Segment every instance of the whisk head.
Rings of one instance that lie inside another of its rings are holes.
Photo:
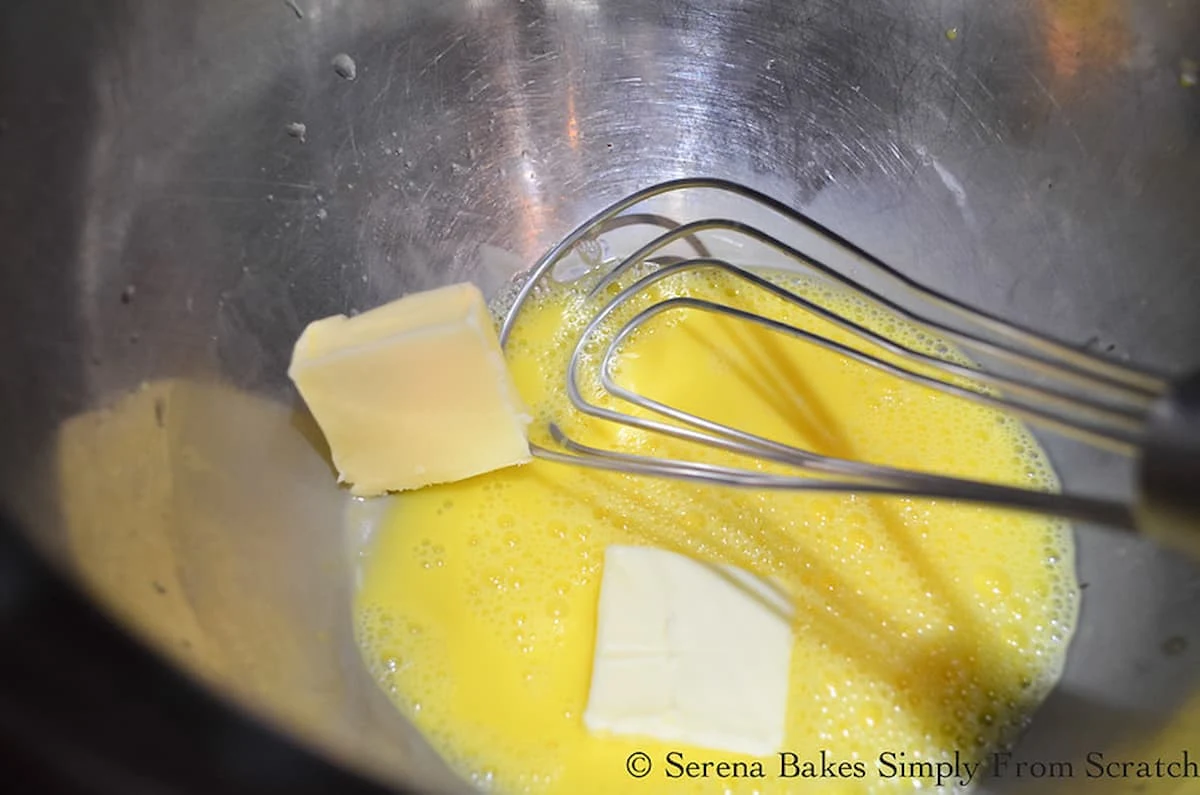
[[[534,456],[563,463],[627,473],[750,488],[901,495],[982,502],[1126,528],[1134,526],[1130,506],[1110,499],[1047,492],[902,469],[819,453],[699,415],[622,386],[614,375],[621,346],[656,318],[685,310],[733,318],[777,334],[800,339],[902,379],[979,403],[1091,444],[1132,456],[1145,445],[1149,412],[1169,389],[1163,376],[1058,341],[962,303],[909,278],[827,228],[778,201],[744,186],[715,179],[682,179],[650,187],[617,202],[589,219],[543,257],[522,287],[501,328],[501,343],[506,345],[523,307],[544,281],[585,282],[594,313],[576,342],[563,385],[574,407],[588,417],[691,444],[712,447],[769,465],[732,466],[695,457],[664,457],[585,444],[568,434],[554,418],[547,420],[549,444],[532,444]],[[654,289],[666,279],[710,272],[799,307],[844,333],[841,340],[707,296],[674,295],[656,299]],[[921,330],[935,344],[914,347],[792,289],[772,272],[820,280],[875,312]],[[610,399],[602,405],[585,397],[580,380],[591,377]]]

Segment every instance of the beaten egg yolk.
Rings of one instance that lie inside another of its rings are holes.
[[[904,752],[907,759],[978,758],[1011,742],[1060,675],[1078,603],[1070,529],[1057,520],[971,505],[908,498],[742,490],[581,469],[536,459],[528,465],[395,496],[363,557],[354,613],[363,657],[386,693],[453,767],[483,790],[505,793],[774,792],[856,793],[906,791],[929,783],[877,775],[876,761],[883,752]],[[584,727],[604,549],[611,544],[649,545],[738,566],[781,583],[796,601],[784,749],[806,757],[864,761],[868,775],[857,780],[779,778],[779,757],[764,759],[765,780],[668,778],[662,764],[670,750],[686,760],[750,760],[740,755],[641,738],[593,735]],[[733,319],[687,308],[659,315],[621,347],[614,374],[619,384],[696,414],[827,455],[1035,488],[1056,489],[1054,474],[1033,438],[1019,423],[987,408],[902,380],[812,344]],[[549,445],[543,426],[552,419],[581,442],[648,455],[674,455],[755,468],[756,462],[579,415],[564,392],[570,350],[597,308],[573,285],[550,285],[535,292],[518,317],[506,349],[514,379],[536,416],[532,440]],[[647,301],[681,294],[712,299],[774,317],[861,349],[854,336],[719,271],[670,276],[651,289]],[[864,303],[797,277],[772,276],[811,300],[918,350],[948,352],[939,341]],[[603,341],[589,345],[580,389],[597,404],[619,405],[594,383]],[[632,780],[624,763],[633,751],[645,751],[656,767],[647,779]]]

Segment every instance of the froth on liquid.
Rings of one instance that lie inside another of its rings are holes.
[[[536,460],[527,466],[398,496],[366,557],[355,608],[361,652],[382,687],[452,765],[482,789],[508,793],[611,793],[631,790],[625,759],[637,749],[660,761],[669,749],[698,760],[737,760],[745,757],[641,739],[591,736],[581,722],[588,691],[603,550],[610,544],[648,544],[743,567],[786,584],[797,602],[785,748],[805,752],[823,748],[833,758],[871,761],[885,751],[904,751],[909,759],[979,754],[1009,743],[1060,674],[1079,601],[1069,529],[1058,521],[981,507],[913,499],[746,491],[582,470]],[[1057,484],[1042,452],[1024,427],[986,408],[900,380],[808,343],[697,310],[662,314],[632,338],[617,359],[618,382],[686,410],[821,453],[1003,483],[1051,489]],[[671,454],[748,466],[756,463],[581,417],[571,408],[563,387],[570,349],[595,310],[576,287],[556,286],[538,291],[519,317],[507,350],[520,391],[543,422],[554,419],[580,441],[647,454]],[[687,273],[661,281],[647,300],[683,294],[718,300],[782,319],[861,348],[850,335],[725,274]],[[845,781],[668,779],[656,773],[638,785],[645,792],[885,792],[913,790],[914,781],[876,777]],[[940,342],[849,297],[788,277],[790,288],[899,342],[929,351],[946,349]],[[615,406],[597,387],[594,362],[580,382],[589,399]],[[605,348],[603,340],[587,349],[593,358]]]

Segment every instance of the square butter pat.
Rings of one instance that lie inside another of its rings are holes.
[[[707,564],[672,552],[648,547],[612,546],[606,549],[599,604],[597,637],[590,691],[584,722],[590,731],[645,736],[712,749],[762,756],[774,753],[783,744],[792,642],[792,604],[777,588],[736,567]]]
[[[310,323],[295,345],[289,374],[326,437],[341,482],[349,483],[354,494],[367,496],[459,480],[531,459],[526,433],[529,418],[506,366],[491,317],[480,290],[469,284],[459,284],[409,295],[355,317],[335,316]]]

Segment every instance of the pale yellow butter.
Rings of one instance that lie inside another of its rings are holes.
[[[773,584],[734,566],[708,564],[665,549],[615,545],[606,548],[597,616],[597,630],[589,696],[582,720],[590,731],[621,736],[638,736],[723,751],[766,757],[780,749],[784,740],[791,663],[793,606],[789,597]]]
[[[530,419],[511,378],[482,294],[474,285],[463,283],[410,295],[354,317],[333,316],[310,323],[295,345],[289,374],[326,437],[341,482],[349,483],[355,495],[367,496],[460,480],[531,459],[526,431]]]

